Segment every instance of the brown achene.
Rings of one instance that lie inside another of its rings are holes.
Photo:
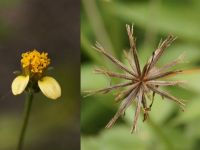
[[[125,66],[125,65],[111,55],[97,42],[94,48],[101,53],[116,65],[120,69],[126,73],[117,73],[103,69],[96,68],[95,71],[97,73],[103,74],[110,77],[119,78],[126,80],[127,82],[116,84],[109,87],[98,90],[93,91],[89,91],[89,95],[93,94],[102,93],[107,93],[113,90],[124,88],[127,88],[122,90],[117,94],[115,99],[117,102],[122,101],[117,112],[107,125],[106,128],[112,127],[118,118],[123,115],[128,107],[134,102],[136,103],[136,107],[133,124],[131,131],[131,133],[137,129],[137,122],[142,106],[144,113],[144,117],[143,122],[148,118],[148,113],[151,109],[154,99],[155,93],[163,97],[161,98],[166,98],[177,103],[183,111],[185,104],[181,100],[171,95],[167,92],[160,89],[160,87],[167,86],[172,86],[177,85],[183,83],[183,81],[170,81],[160,80],[162,78],[176,75],[181,72],[181,70],[169,71],[170,68],[176,65],[181,62],[183,58],[182,55],[176,59],[160,68],[154,67],[162,55],[165,49],[170,46],[170,44],[177,38],[172,35],[168,35],[164,41],[159,43],[158,48],[154,51],[152,55],[142,69],[141,68],[136,48],[136,41],[133,35],[133,26],[126,25],[126,27],[130,44],[130,51],[124,53],[126,58],[129,63],[130,67]],[[151,99],[151,102],[148,106],[147,99]]]

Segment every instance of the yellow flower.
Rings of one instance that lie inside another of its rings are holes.
[[[44,95],[48,97],[48,98],[55,99],[59,98],[61,95],[61,89],[59,83],[53,78],[49,76],[44,76],[44,74],[50,63],[50,59],[48,57],[48,53],[44,53],[44,52],[41,53],[34,49],[34,50],[24,53],[22,53],[21,65],[22,67],[22,74],[16,77],[12,83],[12,92],[14,95],[18,95],[22,93],[23,91],[36,92],[34,93],[41,91]]]

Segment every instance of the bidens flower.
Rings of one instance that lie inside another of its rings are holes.
[[[36,50],[35,50],[24,53],[22,53],[21,65],[22,67],[22,74],[16,77],[12,83],[12,92],[14,95],[18,95],[22,93],[25,90],[29,92],[37,92],[42,91],[43,94],[49,98],[54,99],[56,99],[61,96],[61,89],[59,83],[53,78],[49,76],[44,76],[44,74],[48,67],[50,63],[50,59],[48,57],[48,53],[44,53],[44,52],[41,53]]]

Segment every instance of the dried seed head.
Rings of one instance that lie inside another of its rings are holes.
[[[167,64],[160,68],[156,68],[155,66],[158,61],[163,54],[166,48],[170,46],[172,42],[177,38],[170,34],[164,41],[161,40],[159,44],[157,49],[155,50],[150,58],[144,66],[144,68],[141,68],[136,48],[136,43],[135,38],[133,35],[134,29],[133,31],[133,26],[126,25],[127,32],[129,40],[130,46],[130,52],[124,52],[125,58],[129,61],[130,69],[110,54],[97,42],[94,48],[101,53],[117,66],[120,69],[126,73],[117,73],[99,68],[95,69],[96,73],[105,75],[111,77],[123,79],[127,81],[127,82],[120,83],[109,87],[98,90],[93,91],[89,91],[89,95],[100,93],[107,93],[113,90],[126,88],[117,94],[115,99],[117,102],[122,101],[117,112],[107,125],[106,128],[112,127],[118,118],[123,115],[128,107],[134,102],[136,103],[136,107],[133,124],[131,131],[131,133],[137,129],[137,122],[142,106],[144,113],[144,117],[143,122],[147,119],[149,115],[148,114],[153,104],[155,93],[167,99],[175,102],[179,105],[181,109],[184,109],[185,104],[179,99],[171,95],[167,92],[160,89],[161,87],[166,86],[172,86],[177,85],[183,83],[183,81],[170,81],[160,80],[160,79],[176,75],[181,72],[181,70],[169,71],[167,70],[169,69],[177,64],[182,62],[184,56],[182,55],[173,61]],[[149,105],[148,99],[151,103]]]

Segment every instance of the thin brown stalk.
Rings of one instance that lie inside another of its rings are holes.
[[[153,54],[149,61],[149,66],[147,70],[147,72],[153,67],[154,67],[157,62],[162,55],[165,49],[170,46],[170,44],[177,38],[171,35],[170,35],[165,39],[167,40],[165,40],[160,44],[159,45],[161,46],[157,47],[159,48],[154,51],[156,52],[153,52]]]
[[[132,24],[131,29],[129,25],[126,25],[127,32],[129,39],[131,50],[131,51],[133,55],[137,71],[137,72],[140,77],[141,73],[140,65],[137,53],[135,40],[133,36],[133,26]]]
[[[120,92],[120,93],[116,95],[115,101],[118,102],[121,100],[122,100],[128,96],[135,88],[138,84],[137,82],[135,85],[134,83],[131,87],[130,85],[129,88],[125,90]]]
[[[122,79],[133,80],[133,77],[130,76],[126,74],[121,74],[117,73],[102,69],[98,68],[95,68],[95,71],[94,69],[95,73],[103,74],[110,77],[121,78]]]
[[[176,59],[169,63],[168,63],[159,69],[159,72],[162,72],[182,62],[183,62],[185,55],[184,53],[182,54]]]
[[[162,86],[172,86],[182,84],[186,82],[182,81],[160,81],[155,80],[151,81],[147,81],[147,84],[150,84]]]
[[[102,46],[98,43],[96,43],[96,47],[94,47],[97,51],[103,54],[105,55],[103,56],[105,56],[109,59],[117,66],[128,73],[132,75],[134,75],[134,73],[125,66],[119,61],[107,52],[106,52]]]
[[[85,97],[93,95],[99,93],[103,93],[104,94],[116,89],[123,88],[121,87],[126,87],[132,85],[132,81],[130,82],[122,83],[118,84],[105,88],[97,90],[89,91],[85,91],[85,93],[88,93]]]
[[[133,76],[137,76],[136,72],[137,72],[136,66],[135,65],[132,61],[131,59],[133,58],[130,57],[130,53],[129,55],[125,50],[124,52],[125,58],[128,60],[129,64],[134,72],[136,74]]]
[[[120,116],[125,112],[126,108],[127,108],[131,105],[132,101],[134,101],[138,92],[139,89],[138,88],[134,90],[133,90],[126,99],[123,100],[120,106],[118,111],[117,112],[114,116],[106,126],[106,128],[109,128],[113,126],[113,125],[119,117]]]
[[[154,86],[148,85],[147,86],[156,93],[162,96],[175,102],[181,105],[182,106],[185,106],[185,104],[175,97],[166,92],[161,90],[157,88],[152,87]],[[182,108],[184,107],[180,107]]]
[[[132,133],[137,130],[137,122],[140,112],[142,99],[142,95],[143,95],[142,91],[139,91],[138,95],[138,99],[135,113],[134,118],[133,125],[131,130],[131,134]]]
[[[155,75],[150,75],[150,76],[146,78],[146,81],[154,80],[168,76],[177,74],[181,72],[183,70],[178,70],[176,71],[172,71],[159,73]]]
[[[142,103],[144,112],[143,117],[143,122],[147,120],[148,116],[148,111],[150,111],[150,109],[148,108],[146,100],[144,94],[142,98]]]

